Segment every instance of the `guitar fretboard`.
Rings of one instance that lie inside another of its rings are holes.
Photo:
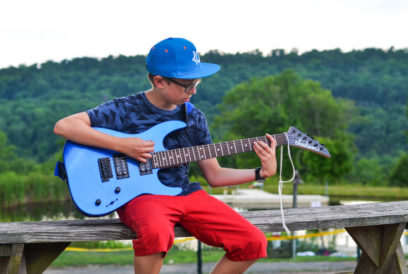
[[[176,166],[187,163],[194,162],[201,160],[242,153],[245,152],[253,151],[253,144],[258,141],[262,141],[270,145],[269,140],[265,135],[260,137],[256,137],[232,141],[189,147],[157,152],[152,153],[151,163],[153,168],[166,168]],[[283,145],[287,143],[286,138],[284,134],[276,134],[275,137],[278,146]]]

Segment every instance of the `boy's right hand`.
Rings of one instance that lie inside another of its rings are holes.
[[[144,163],[152,157],[152,154],[151,154],[154,150],[154,142],[150,140],[144,140],[136,137],[133,137],[129,138],[123,138],[120,142],[120,148],[121,146],[120,152],[121,152],[127,155],[132,158]]]

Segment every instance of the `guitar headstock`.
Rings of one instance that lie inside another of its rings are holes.
[[[291,126],[286,134],[287,134],[289,145],[297,147],[308,150],[325,157],[330,158],[331,157],[329,152],[326,147],[322,144],[321,144],[316,140],[308,136],[296,128],[292,126]]]

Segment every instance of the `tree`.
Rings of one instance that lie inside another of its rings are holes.
[[[407,187],[408,185],[408,153],[404,153],[400,158],[389,179],[390,183],[390,185],[402,187]]]
[[[341,178],[351,170],[351,165],[354,148],[351,135],[345,132],[354,109],[352,102],[345,100],[335,99],[328,90],[323,89],[319,83],[309,80],[305,80],[296,75],[293,71],[288,70],[276,76],[268,76],[264,78],[254,79],[239,85],[227,93],[220,107],[221,115],[215,117],[212,129],[216,139],[236,139],[263,135],[267,132],[276,133],[286,132],[290,126],[294,126],[303,131],[307,130],[310,136],[317,136],[329,144],[334,153],[329,165],[326,169],[316,172],[315,167],[309,156],[302,156],[304,151],[299,149],[292,150],[297,165],[302,164],[301,173],[309,172],[315,176],[327,177],[333,180]],[[232,164],[238,167],[242,166],[257,165],[257,158],[252,154],[238,156]]]

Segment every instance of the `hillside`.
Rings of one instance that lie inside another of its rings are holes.
[[[210,122],[218,113],[217,105],[231,88],[240,83],[255,77],[262,77],[279,73],[286,69],[291,69],[301,77],[320,82],[323,88],[331,90],[334,96],[353,99],[361,115],[348,129],[354,134],[360,157],[369,157],[383,155],[395,155],[402,151],[408,151],[405,132],[408,127],[406,115],[408,87],[408,49],[396,50],[392,48],[386,51],[378,49],[367,49],[359,51],[343,52],[339,50],[319,51],[315,50],[301,54],[294,51],[286,53],[282,50],[274,50],[265,57],[258,51],[236,54],[225,54],[214,51],[201,56],[202,62],[214,62],[220,64],[222,68],[219,73],[203,81],[193,102],[205,112]],[[111,98],[126,95],[145,90],[149,88],[144,64],[145,56],[110,56],[99,60],[92,58],[80,58],[58,62],[49,62],[28,66],[12,67],[0,70],[0,130],[6,134],[10,144],[15,145],[20,156],[43,161],[61,148],[61,139],[52,134],[52,128],[56,120],[69,114],[85,110]]]

